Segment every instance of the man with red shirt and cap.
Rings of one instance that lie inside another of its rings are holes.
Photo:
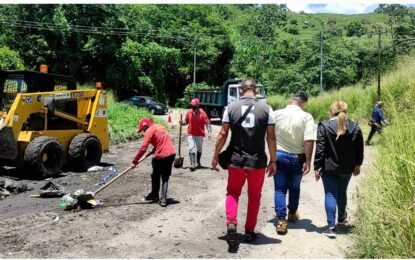
[[[191,107],[186,113],[184,121],[179,121],[183,125],[188,125],[188,136],[189,154],[191,165],[190,170],[193,171],[197,168],[201,168],[201,161],[200,163],[202,152],[203,139],[205,136],[205,131],[204,127],[206,126],[208,133],[209,141],[211,138],[212,130],[208,116],[202,108],[199,108],[199,99],[193,98],[190,103]]]
[[[175,157],[176,152],[174,148],[170,137],[165,127],[161,125],[153,123],[151,119],[147,118],[142,118],[139,122],[138,134],[144,131],[144,137],[140,148],[133,160],[131,164],[131,168],[135,168],[138,162],[147,150],[148,146],[151,144],[153,148],[152,152],[154,155],[152,162],[153,172],[151,176],[152,182],[152,190],[145,198],[145,200],[154,201],[159,201],[160,205],[164,207],[167,206],[167,199],[168,181],[171,174],[173,162]],[[159,200],[160,180],[160,176],[162,180],[162,188],[161,195]]]

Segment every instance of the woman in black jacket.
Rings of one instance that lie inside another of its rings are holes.
[[[328,224],[328,228],[324,233],[331,238],[336,238],[335,230],[336,226],[335,220],[336,214],[336,204],[338,208],[338,225],[342,225],[346,224],[347,216],[346,208],[347,200],[347,187],[352,175],[356,176],[360,174],[360,167],[363,161],[363,138],[361,130],[357,124],[347,119],[346,117],[348,105],[342,101],[335,101],[330,108],[330,119],[319,124],[318,129],[314,167],[316,180],[318,181],[321,175],[325,192],[325,206]]]

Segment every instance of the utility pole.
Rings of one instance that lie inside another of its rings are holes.
[[[378,101],[380,101],[381,95],[381,74],[380,76],[381,70],[381,32],[382,34],[380,27],[377,28],[378,40],[378,64],[377,68],[378,76],[377,74],[378,80]]]
[[[195,37],[194,40],[193,49],[194,47],[194,61],[193,76],[193,85],[197,84],[196,83],[196,49],[197,37]]]
[[[323,90],[323,39],[322,28],[320,31],[320,94],[322,94]]]

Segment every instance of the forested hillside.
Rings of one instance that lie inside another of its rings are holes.
[[[380,5],[376,13],[361,15],[307,14],[290,12],[285,5],[67,5],[31,5],[0,5],[0,69],[37,69],[40,63],[49,64],[49,72],[72,75],[82,84],[98,80],[103,81],[106,87],[113,89],[120,98],[136,93],[153,95],[172,104],[181,96],[186,87],[193,83],[194,58],[196,53],[196,83],[204,82],[210,86],[219,86],[228,78],[250,76],[263,83],[269,94],[287,94],[298,88],[306,89],[315,94],[320,90],[320,34],[323,39],[323,90],[338,88],[361,81],[365,84],[370,84],[377,70],[378,46],[379,33],[381,42],[380,56],[382,71],[388,68],[394,63],[396,55],[408,52],[413,43],[415,31],[415,12],[401,5]]]

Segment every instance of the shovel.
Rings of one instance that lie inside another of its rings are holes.
[[[93,204],[93,202],[88,202],[91,200],[93,200],[96,195],[97,194],[107,187],[116,180],[129,171],[134,168],[131,167],[131,166],[116,176],[107,183],[98,189],[94,192],[87,192],[78,196],[77,199],[79,204]],[[138,164],[140,163],[152,154],[154,153],[152,152],[150,152],[142,159],[138,162]]]
[[[180,122],[179,131],[179,157],[175,159],[174,163],[174,167],[177,168],[181,168],[183,165],[184,157],[181,157],[181,137],[182,129],[182,125]],[[182,114],[180,114],[180,121],[182,121]]]

